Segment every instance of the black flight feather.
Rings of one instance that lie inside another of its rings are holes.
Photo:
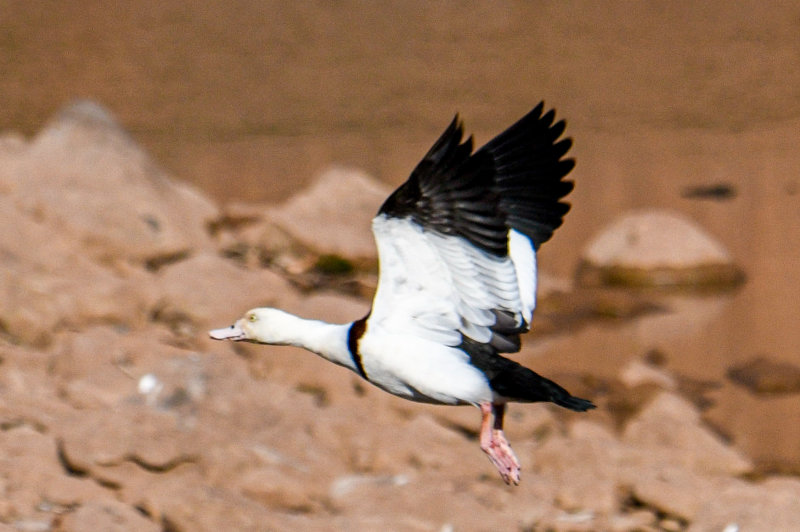
[[[463,141],[463,125],[457,115],[403,184],[386,201],[378,213],[395,217],[408,217],[428,230],[462,237],[481,249],[496,256],[505,256],[508,252],[507,234],[510,227],[528,236],[536,248],[550,237],[570,207],[560,200],[572,190],[573,184],[562,179],[574,168],[574,160],[562,158],[571,147],[571,139],[558,140],[565,130],[565,121],[554,122],[555,113],[552,109],[543,115],[543,102],[516,123],[473,154],[473,137]]]

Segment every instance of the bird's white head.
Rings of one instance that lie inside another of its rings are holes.
[[[283,311],[272,308],[255,308],[246,312],[244,316],[229,327],[211,330],[209,334],[211,338],[219,340],[246,341],[269,344],[282,344],[289,343],[290,327],[295,317]]]

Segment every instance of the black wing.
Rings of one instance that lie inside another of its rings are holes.
[[[573,183],[562,179],[574,168],[574,160],[562,158],[572,145],[571,139],[558,140],[566,129],[564,120],[554,123],[555,112],[551,110],[543,114],[543,101],[512,126],[474,153],[472,136],[462,143],[463,128],[458,115],[413,171],[408,180],[389,197],[378,213],[396,217],[409,217],[427,229],[447,235],[459,235],[478,247],[496,256],[505,256],[508,251],[508,229],[513,228],[529,237],[536,248],[549,238],[560,224],[570,205],[559,201],[573,189]]]

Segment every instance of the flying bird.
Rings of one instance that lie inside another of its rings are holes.
[[[555,121],[555,111],[544,112],[544,102],[474,153],[472,136],[463,141],[464,130],[458,114],[404,183],[389,196],[372,222],[380,266],[378,284],[371,309],[365,317],[342,325],[301,318],[273,308],[254,308],[229,327],[210,331],[211,338],[302,347],[352,371],[387,392],[414,401],[448,405],[474,405],[481,410],[480,445],[507,484],[519,484],[520,465],[503,432],[504,413],[508,402],[551,402],[577,412],[595,408],[591,401],[575,397],[558,384],[502,355],[520,351],[520,335],[529,329],[535,305],[536,281],[536,252],[560,225],[570,206],[561,200],[573,189],[573,183],[564,179],[574,166],[574,160],[565,157],[573,142],[563,136],[565,121]]]

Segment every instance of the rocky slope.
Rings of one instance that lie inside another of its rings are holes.
[[[512,407],[507,431],[523,466],[523,483],[514,489],[502,485],[476,443],[477,413],[469,408],[443,408],[403,402],[365,384],[358,377],[295,349],[210,342],[204,331],[228,323],[248,307],[265,304],[332,321],[347,321],[364,314],[374,277],[368,220],[385,191],[367,177],[338,169],[281,207],[218,206],[190,187],[172,180],[98,105],[84,102],[62,111],[31,140],[8,134],[0,139],[0,295],[0,530],[111,530],[174,531],[223,530],[789,530],[800,521],[800,479],[758,475],[750,459],[702,421],[697,399],[654,359],[631,360],[613,381],[593,382],[577,369],[565,379],[597,400],[600,412],[580,416],[541,405]],[[548,282],[552,293],[575,308],[595,309],[581,319],[598,319],[598,302],[632,319],[648,306],[630,295],[601,300],[570,292],[569,283]],[[561,326],[563,316],[542,303],[542,331],[527,342],[533,345]],[[334,256],[356,269],[344,279],[318,259]],[[737,378],[748,383],[747,367],[738,369]],[[307,213],[324,212],[322,224]]]

